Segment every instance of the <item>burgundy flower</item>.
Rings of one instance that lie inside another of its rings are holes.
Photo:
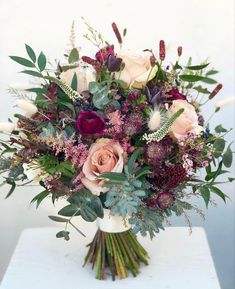
[[[102,135],[103,132],[105,127],[105,123],[104,118],[100,115],[93,111],[82,111],[77,119],[76,124],[75,126],[81,135]]]
[[[120,69],[122,61],[122,59],[117,57],[113,55],[109,55],[107,61],[107,67],[110,72],[118,72]]]
[[[169,99],[173,101],[174,100],[179,100],[177,99],[186,100],[186,96],[179,92],[178,88],[173,88],[167,93],[170,95]]]
[[[103,48],[98,51],[95,56],[96,56],[96,58],[99,62],[104,63],[107,61],[109,56],[112,55],[114,56],[114,47],[112,46],[107,46]]]
[[[170,192],[163,192],[159,194],[158,193],[156,200],[156,202],[157,204],[160,209],[166,209],[171,207],[174,203],[175,199],[174,195]]]

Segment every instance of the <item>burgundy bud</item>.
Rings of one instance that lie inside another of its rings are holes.
[[[165,44],[164,40],[160,40],[159,47],[159,57],[162,62],[165,58]]]
[[[179,58],[182,54],[182,46],[179,46],[177,50],[177,51]]]
[[[210,99],[211,99],[222,89],[223,85],[222,84],[218,84],[212,92],[210,93],[209,98]]]
[[[113,22],[112,25],[113,30],[119,43],[122,44],[122,38],[118,28],[115,22]]]
[[[150,58],[150,63],[152,67],[155,66],[156,60],[155,56],[153,55],[151,55]]]

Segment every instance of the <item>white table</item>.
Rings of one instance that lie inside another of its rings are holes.
[[[90,267],[82,267],[83,259],[86,252],[85,246],[88,242],[94,232],[90,233],[89,238],[83,238],[78,234],[72,233],[70,242],[56,239],[54,234],[61,228],[34,228],[23,231],[1,285],[0,289],[113,289],[218,289],[220,288],[204,229],[197,227],[193,227],[193,234],[189,236],[188,229],[184,227],[170,227],[158,235],[155,239],[151,241],[147,238],[143,238],[139,237],[139,239],[151,255],[151,261],[148,267],[143,266],[141,274],[137,278],[129,277],[128,279],[112,281],[111,280],[101,281],[94,279],[94,273]]]

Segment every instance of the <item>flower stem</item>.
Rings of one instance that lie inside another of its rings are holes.
[[[107,272],[109,271],[114,282],[116,275],[121,279],[128,277],[128,271],[130,271],[134,277],[140,272],[141,262],[148,266],[148,255],[145,249],[141,246],[136,237],[131,230],[125,232],[119,233],[110,233],[104,232],[98,229],[91,243],[88,245],[89,249],[84,261],[84,266],[88,263],[92,263],[92,268],[96,267],[95,268],[96,272],[96,278],[100,280],[105,280],[107,277]]]

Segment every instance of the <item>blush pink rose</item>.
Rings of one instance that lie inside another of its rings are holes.
[[[152,55],[151,53],[147,51],[143,51],[139,52],[129,50],[125,51],[121,50],[117,55],[118,57],[122,59],[122,60],[125,65],[122,71],[117,73],[116,74],[116,78],[117,78],[125,82],[127,88],[130,87],[140,89],[144,87],[148,81],[149,81],[155,77],[158,69],[156,65],[155,64],[152,68],[151,64],[150,59]]]
[[[123,153],[124,153],[123,149],[119,143],[106,138],[102,138],[91,145],[88,156],[83,166],[82,170],[85,177],[81,179],[82,182],[85,187],[90,190],[93,194],[98,195],[103,192],[103,193],[108,191],[108,189],[102,186],[104,180],[97,179],[97,176],[105,172],[119,172],[119,173],[123,171]]]
[[[198,123],[198,116],[193,105],[192,105],[185,100],[177,99],[179,100],[174,100],[172,104],[168,110],[168,116],[172,116],[175,113],[180,109],[183,108],[184,112],[178,117],[171,127],[170,132],[174,137],[178,139],[180,136],[184,135],[189,132],[194,132],[195,134],[199,134],[203,129]]]

